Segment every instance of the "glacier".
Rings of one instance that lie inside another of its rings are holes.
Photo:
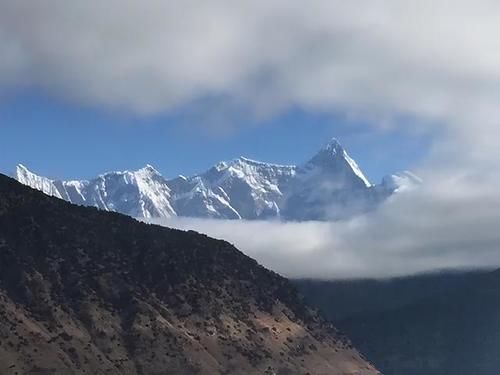
[[[93,206],[106,211],[112,211],[139,218],[168,218],[176,216],[202,218],[260,220],[274,219],[295,221],[316,220],[336,220],[348,218],[374,209],[392,194],[411,189],[422,182],[418,177],[407,171],[384,177],[379,185],[371,184],[357,164],[334,137],[322,147],[312,158],[302,165],[281,165],[257,161],[244,157],[218,163],[203,173],[188,177],[181,175],[172,179],[164,178],[151,164],[134,171],[107,172],[89,180],[54,180],[35,174],[22,164],[18,165],[14,176],[19,182],[52,196],[80,205]]]

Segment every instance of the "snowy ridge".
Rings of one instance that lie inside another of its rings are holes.
[[[240,158],[234,160],[240,160],[245,163],[250,164],[259,165],[269,167],[273,167],[286,169],[287,168],[294,169],[297,167],[294,165],[288,165],[272,163],[265,162],[259,161],[242,156],[238,157]]]
[[[15,177],[18,181],[33,188],[41,191],[48,195],[69,201],[80,205],[84,200],[83,191],[88,183],[88,181],[64,181],[52,180],[48,178],[39,176],[31,172],[24,165],[20,164],[16,167]]]
[[[272,164],[243,157],[218,163],[205,172],[189,177],[181,175],[168,181],[151,165],[132,171],[107,172],[91,180],[73,181],[52,180],[32,173],[23,165],[17,165],[15,177],[18,181],[53,196],[78,204],[92,206],[109,211],[114,211],[141,218],[183,216],[188,217],[253,220],[278,218],[284,220],[325,220],[346,218],[375,208],[392,194],[411,189],[421,183],[420,179],[408,171],[385,177],[380,185],[372,185],[355,162],[335,138],[326,143],[309,161],[300,166]]]
[[[76,204],[92,206],[108,211],[117,211],[135,217],[168,217],[176,215],[170,203],[170,189],[161,175],[150,165],[136,171],[108,172],[100,175],[93,180],[69,181],[52,180],[35,174],[22,165],[17,165],[15,177],[18,181],[52,196],[67,200]]]
[[[228,162],[220,162],[204,173],[188,178],[183,186],[178,189],[172,188],[176,193],[173,198],[174,202],[186,199],[185,190],[191,184],[196,184],[196,188],[191,189],[192,194],[200,194],[200,189],[206,195],[219,200],[228,210],[234,212],[228,218],[261,219],[279,216],[279,204],[283,199],[283,186],[295,174],[295,167],[270,164],[241,157]],[[188,210],[176,209],[183,216],[199,216],[199,212],[204,211],[204,206],[208,203],[198,197],[193,199]],[[208,215],[210,217],[219,216],[213,213]]]
[[[19,163],[16,168],[15,178],[21,183],[29,186],[35,189],[39,190],[48,195],[57,197],[58,198],[63,198],[55,186],[53,181],[47,178],[39,176],[35,174],[30,171],[23,165]]]
[[[365,183],[366,187],[371,187],[372,185],[364,175],[359,167],[355,161],[344,151],[344,152],[343,156],[357,177],[359,178]]]

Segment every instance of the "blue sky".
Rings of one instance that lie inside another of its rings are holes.
[[[379,131],[360,122],[348,121],[341,116],[315,114],[294,110],[259,121],[240,116],[236,116],[221,128],[208,127],[203,124],[203,116],[192,116],[196,111],[195,105],[186,107],[175,114],[147,116],[135,116],[76,105],[41,95],[31,94],[4,98],[0,104],[0,134],[3,150],[0,162],[0,170],[5,173],[11,172],[17,163],[22,163],[37,173],[56,178],[88,178],[105,171],[139,168],[147,163],[154,165],[161,173],[168,177],[184,174],[189,175],[206,169],[218,161],[230,159],[241,155],[260,160],[278,163],[294,164],[306,161],[331,137],[337,137],[348,151],[358,162],[370,179],[376,183],[385,174],[413,167],[426,152],[429,142],[427,137],[418,137],[398,131]]]

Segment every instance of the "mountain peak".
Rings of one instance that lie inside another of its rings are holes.
[[[15,169],[14,175],[17,180],[25,184],[29,183],[31,178],[31,176],[34,174],[30,171],[29,171],[27,167],[22,164],[17,164],[16,168]]]
[[[22,164],[18,164],[16,167],[15,176],[16,179],[23,184],[30,186],[45,193],[46,194],[62,198],[60,193],[54,184],[54,181],[48,178],[37,175],[29,170],[27,167]]]
[[[23,170],[28,171],[28,168],[22,164],[20,162],[18,165],[17,163],[16,170]]]
[[[135,171],[136,174],[147,175],[157,175],[161,176],[161,175],[152,165],[148,164],[147,163],[144,167],[139,169]]]
[[[357,182],[355,184],[361,183],[362,186],[369,187],[372,185],[365,176],[355,161],[348,154],[341,144],[336,138],[333,138],[323,146],[320,150],[306,165],[306,169],[313,169],[317,167],[324,169],[333,171],[337,174],[342,174],[347,173],[347,175],[352,175]]]
[[[26,166],[20,163],[21,164],[17,164],[15,171],[15,176],[18,177],[23,176],[34,175],[34,173],[29,170]]]
[[[344,149],[338,140],[334,137],[332,138],[325,144],[323,146],[320,151],[326,151],[333,154],[342,154],[346,151]]]

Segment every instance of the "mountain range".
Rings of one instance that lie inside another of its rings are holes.
[[[37,175],[22,165],[18,165],[14,176],[19,182],[48,194],[79,205],[93,206],[108,211],[113,211],[140,218],[169,217],[179,216],[184,217],[255,220],[260,219],[276,219],[297,221],[343,219],[373,209],[393,193],[421,183],[418,177],[407,171],[385,177],[380,184],[371,184],[356,163],[335,138],[326,143],[309,161],[300,165],[280,165],[257,161],[242,157],[226,162],[220,162],[204,172],[190,177],[181,176],[171,179],[164,178],[151,164],[137,170],[104,173],[91,180],[55,180]]]

